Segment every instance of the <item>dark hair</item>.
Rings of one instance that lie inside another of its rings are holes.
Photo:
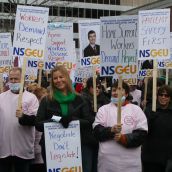
[[[88,33],[88,38],[89,40],[89,35],[95,33],[95,34],[97,33],[93,30],[90,30]]]
[[[93,87],[93,77],[91,77],[87,80],[86,87],[88,89],[91,87]],[[97,77],[96,80],[96,85],[101,85],[101,83]]]
[[[122,82],[122,87],[125,91],[126,95],[127,93],[129,97],[130,89],[128,84],[124,82]],[[113,88],[118,88],[118,82],[119,81],[115,82],[112,84],[111,91],[112,89]]]
[[[172,90],[168,85],[165,85],[161,86],[158,90],[158,95],[159,95],[165,92],[170,96],[171,99],[172,95]]]

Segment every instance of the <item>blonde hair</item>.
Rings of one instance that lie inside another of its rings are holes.
[[[54,72],[55,72],[59,71],[62,75],[63,74],[67,81],[67,85],[66,87],[68,92],[75,92],[72,87],[72,82],[70,78],[69,74],[67,70],[64,66],[61,65],[57,66],[53,69],[51,71],[51,77],[50,84],[51,88],[50,86],[49,98],[52,99],[55,91],[56,90],[58,89],[54,86],[53,80],[53,76]]]

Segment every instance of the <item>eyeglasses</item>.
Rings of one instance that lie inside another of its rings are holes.
[[[168,98],[171,97],[167,94],[160,94],[158,96],[162,97],[165,96],[163,97]]]

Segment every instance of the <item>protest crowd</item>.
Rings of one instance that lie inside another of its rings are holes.
[[[11,38],[10,33],[0,33],[0,160],[0,172],[172,172],[172,88],[169,73],[172,54],[170,50],[172,43],[172,33],[170,36],[170,9],[146,11],[140,11],[138,16],[101,17],[101,21],[79,21],[80,42],[84,41],[80,48],[80,55],[76,55],[73,39],[73,29],[71,23],[48,23],[48,8],[17,5],[16,20],[13,38],[13,46],[9,43]],[[159,70],[166,70],[166,76],[163,72]],[[153,29],[149,28],[152,23]]]
[[[171,124],[172,120],[171,97],[172,92],[171,87],[167,86],[164,78],[158,78],[157,83],[157,108],[156,113],[152,111],[151,89],[149,89],[146,104],[143,99],[144,87],[144,82],[138,85],[129,86],[126,82],[122,82],[122,123],[118,125],[116,119],[117,114],[118,92],[118,82],[111,83],[111,78],[106,78],[106,88],[104,85],[103,78],[98,76],[96,80],[96,91],[98,111],[96,114],[93,108],[93,77],[87,79],[86,85],[78,84],[72,85],[68,72],[63,66],[57,66],[51,71],[50,82],[42,82],[42,86],[38,86],[38,83],[34,82],[27,85],[23,91],[22,108],[17,109],[17,100],[19,92],[21,79],[21,68],[17,67],[12,68],[9,73],[9,84],[0,95],[1,104],[0,105],[0,124],[1,128],[0,149],[0,171],[5,172],[10,172],[13,168],[18,172],[38,172],[46,171],[46,159],[44,133],[43,123],[52,122],[55,115],[61,117],[59,121],[64,128],[68,128],[70,121],[80,120],[81,138],[82,166],[84,172],[97,172],[124,171],[139,172],[143,168],[144,172],[162,171],[169,172],[172,170],[172,160],[171,141],[172,131]],[[152,78],[149,78],[148,85],[152,83]],[[143,113],[144,106],[146,107]]]

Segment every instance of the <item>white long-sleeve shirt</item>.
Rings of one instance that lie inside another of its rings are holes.
[[[113,139],[114,140],[103,141],[105,142],[100,142],[99,146],[98,165],[98,172],[126,172],[124,171],[131,172],[141,172],[141,152],[140,147],[134,148],[126,148],[122,145],[118,143]],[[138,129],[148,131],[147,120],[144,113],[143,112],[140,107],[133,104],[128,104],[124,106],[122,106],[121,113],[121,117],[122,129],[121,133],[124,134],[132,133],[132,131]],[[94,127],[99,124],[105,127],[111,127],[117,124],[117,107],[114,103],[110,103],[108,104],[103,106],[98,110],[93,127]]]
[[[16,111],[18,103],[18,100],[19,94],[14,94],[9,90],[5,92],[0,94],[0,158],[4,158],[10,156],[15,156],[19,157],[23,159],[30,159],[34,158],[34,148],[35,132],[35,128],[31,126],[23,126],[19,124],[18,119],[16,116]],[[24,114],[31,115],[36,115],[39,104],[39,103],[35,95],[26,91],[23,92],[22,103],[22,109]]]

